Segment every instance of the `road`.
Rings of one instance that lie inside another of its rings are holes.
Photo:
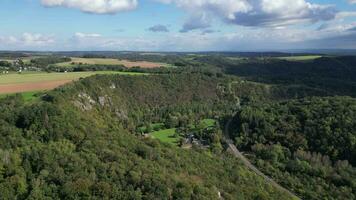
[[[227,145],[228,143],[229,148],[235,156],[243,162],[243,164],[258,175],[262,177],[268,182],[275,187],[282,191],[283,191],[288,194],[295,199],[301,199],[293,193],[280,185],[272,179],[263,173],[259,170],[252,164],[250,162],[237,148],[234,144],[229,135],[229,127],[233,119],[232,117],[226,124],[224,131],[225,138]],[[234,116],[236,114],[235,112]]]

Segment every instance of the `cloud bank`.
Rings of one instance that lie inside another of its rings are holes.
[[[93,29],[95,33],[75,32],[70,36],[64,36],[57,35],[57,39],[52,35],[29,33],[25,32],[21,35],[0,36],[0,49],[29,49],[84,50],[148,50],[157,51],[199,51],[214,50],[221,51],[277,49],[304,48],[356,48],[356,24],[347,19],[356,17],[356,12],[351,10],[345,11],[338,11],[334,6],[317,3],[311,3],[311,0],[147,0],[173,5],[187,13],[180,29],[174,26],[170,27],[163,25],[158,21],[156,25],[143,29],[141,33],[133,34],[112,34],[104,31],[100,34]],[[84,12],[98,14],[112,14],[122,11],[135,9],[142,0],[40,0],[45,7],[62,7],[78,9]],[[144,31],[166,34],[145,34]],[[356,3],[356,0],[348,0],[349,3]],[[223,30],[226,27],[233,27],[234,29]],[[125,29],[118,29],[114,32],[121,32]]]
[[[193,0],[157,0],[157,1],[168,4],[174,4],[190,13],[190,17],[185,23],[182,30],[186,32],[191,30],[208,27],[210,23],[214,18],[218,18],[229,24],[253,27],[276,27],[292,25],[303,23],[312,23],[333,20],[338,12],[333,6],[314,4],[304,0]]]
[[[114,14],[122,11],[126,11],[133,10],[137,7],[138,3],[137,0],[41,0],[42,5],[46,6],[47,7],[62,7],[73,8],[78,9],[84,12],[98,14]]]
[[[55,43],[55,40],[53,36],[49,36],[41,34],[31,33],[25,32],[21,36],[15,37],[17,36],[0,36],[0,44],[12,46],[16,46],[35,47],[44,46],[44,47],[52,44]]]

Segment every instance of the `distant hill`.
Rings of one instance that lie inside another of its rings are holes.
[[[267,57],[265,58],[261,58],[241,59],[237,60],[225,58],[218,56],[207,56],[195,58],[197,62],[203,63],[207,66],[213,67],[221,69],[226,73],[244,77],[250,80],[266,83],[285,85],[301,85],[325,91],[329,95],[345,95],[356,96],[356,92],[354,88],[356,88],[356,56],[344,56],[340,57],[328,56],[306,61],[290,61]]]

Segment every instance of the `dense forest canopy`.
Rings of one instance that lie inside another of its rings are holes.
[[[356,177],[356,119],[356,60],[352,55],[342,57],[319,55],[314,59],[299,61],[278,58],[288,55],[272,52],[263,56],[255,53],[219,53],[213,52],[195,53],[97,52],[60,52],[44,55],[27,53],[18,54],[21,58],[4,53],[0,55],[7,56],[0,64],[1,71],[25,69],[37,71],[58,72],[93,71],[117,71],[146,72],[140,76],[98,75],[80,80],[49,92],[42,92],[29,101],[16,94],[0,98],[0,199],[218,199],[220,195],[224,199],[292,199],[288,195],[254,173],[230,153],[224,134],[229,134],[234,143],[255,166],[282,186],[303,199],[356,199]],[[129,69],[120,65],[71,64],[66,67],[55,64],[69,61],[72,56],[87,58],[142,60],[167,63],[175,67],[144,69],[137,67]],[[168,131],[178,142],[174,145],[153,137],[153,131]],[[203,121],[213,123],[205,126]]]
[[[170,146],[151,139],[141,139],[131,133],[130,129],[143,120],[153,120],[155,116],[147,116],[145,112],[159,108],[172,109],[182,113],[193,113],[197,103],[203,103],[207,106],[213,108],[219,98],[216,87],[223,79],[199,74],[193,75],[183,75],[128,77],[115,75],[111,76],[98,76],[82,80],[49,93],[36,102],[26,103],[18,96],[9,97],[0,101],[1,138],[0,143],[0,191],[2,199],[87,199],[210,199],[217,199],[220,193],[225,199],[290,199],[287,195],[270,186],[261,178],[249,171],[237,160],[227,153],[212,154],[201,150],[185,150]],[[206,114],[201,108],[202,115]]]
[[[356,186],[356,168],[352,167],[356,165],[356,100],[348,97],[339,97],[315,98],[309,98],[278,103],[257,103],[253,105],[246,106],[239,110],[234,118],[234,123],[230,128],[236,144],[241,149],[253,153],[254,157],[252,158],[260,168],[286,185],[301,193],[305,199],[320,199],[324,198],[345,199],[355,199],[354,193]]]

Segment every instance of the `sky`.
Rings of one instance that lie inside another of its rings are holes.
[[[99,51],[103,50],[118,51],[244,51],[306,49],[356,49],[356,0],[0,0],[0,50],[68,51]]]

